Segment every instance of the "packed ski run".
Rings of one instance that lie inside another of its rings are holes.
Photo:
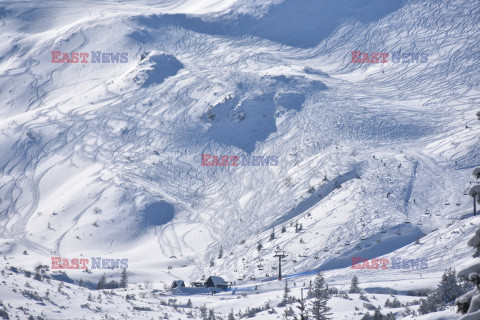
[[[418,319],[480,319],[477,264],[479,217],[473,214],[480,162],[480,100],[479,83],[480,3],[466,0],[438,1],[271,0],[5,1],[0,4],[0,318],[9,319]]]

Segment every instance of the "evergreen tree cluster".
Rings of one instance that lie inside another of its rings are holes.
[[[281,302],[276,306],[280,307],[284,307],[289,304],[293,303],[296,301],[295,297],[289,295],[290,291],[288,284],[288,281],[285,281],[285,284],[283,298]]]
[[[213,309],[207,310],[206,306],[205,305],[201,307],[200,308],[200,315],[202,320],[215,320],[217,319],[215,315],[215,313]]]
[[[381,313],[380,309],[376,308],[374,314],[372,315],[368,312],[360,319],[363,320],[395,320],[396,318],[394,314],[392,313],[391,312],[385,315]]]
[[[446,269],[438,286],[436,290],[435,290],[427,296],[427,298],[420,300],[419,312],[421,315],[433,312],[444,310],[447,305],[451,305],[455,301],[455,297],[459,296],[463,292],[465,291],[465,287],[457,282],[456,273],[453,268]]]
[[[112,289],[123,288],[127,288],[128,282],[128,278],[127,274],[126,269],[123,269],[120,282],[113,280],[107,283],[106,277],[104,273],[99,280],[99,281],[97,285],[97,290]]]
[[[251,307],[253,308],[248,307],[246,311],[243,313],[239,312],[239,317],[242,318],[251,318],[255,317],[258,313],[268,310],[272,307],[267,303],[265,306],[257,307]],[[234,319],[234,317],[233,312],[232,310],[231,314]]]
[[[393,301],[389,301],[391,300],[387,299],[384,306],[387,308],[396,308],[403,307],[402,303],[395,297]]]
[[[0,309],[0,317],[3,319],[10,319],[9,315],[7,311],[3,309]]]
[[[325,280],[321,271],[319,271],[313,283],[309,289],[307,297],[308,301],[301,299],[297,299],[289,295],[290,291],[288,287],[288,283],[286,282],[282,301],[279,303],[278,307],[286,307],[282,315],[282,319],[289,320],[329,320],[331,315],[330,308],[326,305],[330,297],[329,288]],[[296,308],[300,312],[297,314],[290,304],[292,304],[297,302]],[[273,309],[271,313],[275,312]],[[339,290],[333,290],[337,292]]]
[[[298,223],[297,221],[295,224],[295,232],[297,233],[303,230],[303,225]]]

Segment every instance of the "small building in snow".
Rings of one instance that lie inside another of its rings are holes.
[[[199,288],[204,287],[204,283],[202,282],[191,282],[191,286],[194,287]]]
[[[205,286],[208,288],[215,288],[219,289],[224,290],[228,289],[228,284],[223,278],[216,276],[210,276],[205,283]]]

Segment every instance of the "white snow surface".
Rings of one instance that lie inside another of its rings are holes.
[[[147,279],[167,298],[177,296],[164,288],[174,280],[198,281],[202,276],[218,275],[234,283],[239,292],[257,287],[259,295],[192,295],[194,306],[206,305],[224,314],[280,300],[284,283],[275,280],[277,260],[273,256],[276,249],[286,250],[287,258],[282,268],[289,281],[298,283],[295,293],[321,268],[329,285],[347,288],[352,276],[357,274],[364,289],[392,289],[398,292],[435,287],[444,269],[452,265],[459,270],[475,262],[467,242],[480,223],[480,217],[472,217],[472,201],[467,190],[476,183],[470,172],[480,164],[480,123],[475,116],[480,104],[479,78],[480,3],[466,0],[408,1],[243,0],[42,1],[1,1],[0,8],[0,238],[1,267],[16,266],[31,270],[40,263],[51,265],[51,257],[128,259],[130,283],[140,283]],[[351,270],[352,257],[428,259],[427,270]],[[278,166],[203,167],[201,154],[278,156]],[[52,51],[128,53],[128,63],[51,63]],[[27,298],[11,290],[28,280],[40,292],[57,289],[54,279],[50,285],[10,272],[0,290],[0,299],[15,306]],[[70,305],[62,310],[49,303],[43,316],[71,320],[73,315],[92,319],[106,312]],[[361,319],[353,307],[364,303],[356,298],[348,306],[338,297],[330,301],[336,319]],[[70,278],[96,283],[101,274],[118,278],[120,270],[65,270]],[[391,53],[388,63],[351,63],[352,51]],[[428,54],[427,63],[392,63],[391,54],[398,51]],[[108,314],[119,319],[132,308],[114,295]],[[149,293],[156,312],[171,312],[178,318],[187,317],[168,306],[158,307],[158,297]],[[452,310],[414,319],[456,319],[460,316]],[[88,289],[64,289],[87,302]],[[262,314],[257,319],[278,319],[279,315]],[[138,311],[138,318],[150,319],[151,313]],[[295,233],[295,223],[302,224],[302,230]],[[384,302],[391,295],[375,295]]]

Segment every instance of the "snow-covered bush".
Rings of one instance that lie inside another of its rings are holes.
[[[458,297],[455,301],[455,303],[458,307],[458,311],[464,314],[459,320],[465,320],[480,319],[480,263],[477,263],[460,271],[458,274],[459,278],[470,281],[474,286],[474,288],[466,293]],[[468,241],[468,245],[474,247],[476,251],[473,256],[478,258],[480,250],[480,228],[475,233],[473,237]]]
[[[480,167],[477,167],[472,171],[472,175],[476,177],[477,181],[478,180],[480,179]]]
[[[374,314],[372,315],[371,316],[368,312],[360,319],[363,320],[395,320],[396,318],[394,314],[393,313],[389,313],[385,315],[382,314],[379,309],[376,309]]]
[[[386,301],[384,306],[387,308],[396,308],[403,307],[402,303],[395,297],[393,301],[391,302],[388,298]]]
[[[480,185],[473,185],[469,190],[468,194],[473,198],[474,214],[475,216],[476,214],[476,202],[479,202],[480,204]]]

